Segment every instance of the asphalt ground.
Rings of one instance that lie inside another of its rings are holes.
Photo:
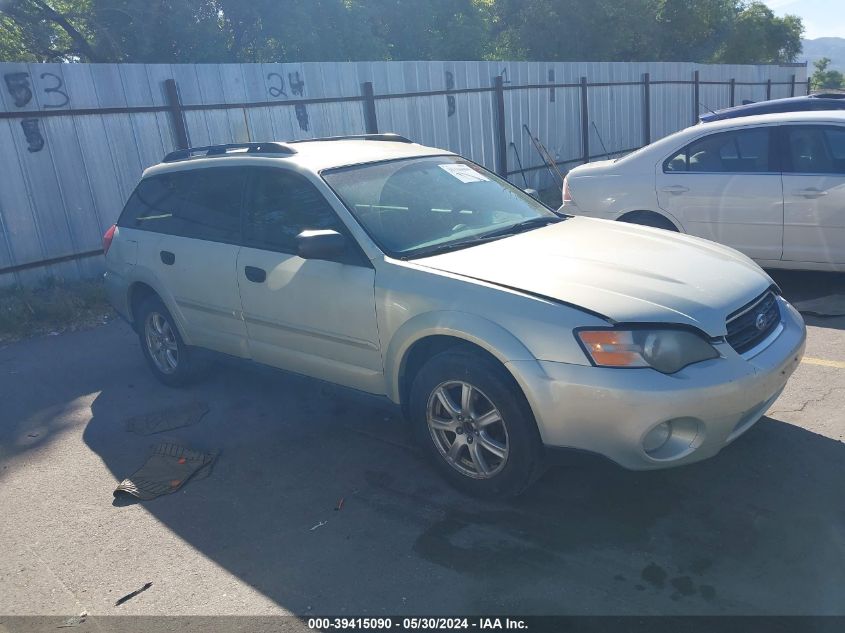
[[[805,359],[765,418],[715,458],[679,469],[631,473],[595,456],[575,455],[549,471],[523,498],[504,502],[478,501],[452,491],[423,459],[395,411],[376,400],[312,380],[253,366],[226,363],[189,390],[171,390],[156,382],[144,364],[135,335],[120,322],[89,330],[22,341],[0,349],[0,615],[168,615],[627,614],[845,614],[845,317],[807,317],[809,337]],[[152,446],[169,439],[199,450],[220,450],[212,475],[156,500],[129,505],[113,502],[114,486],[143,463]],[[210,410],[198,425],[144,437],[126,431],[126,418],[193,401],[207,402]],[[792,301],[845,294],[845,274],[779,273],[776,278]],[[117,607],[114,601],[150,581],[153,586]]]

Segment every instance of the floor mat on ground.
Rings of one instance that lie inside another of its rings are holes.
[[[198,402],[193,402],[186,404],[178,405],[154,412],[129,418],[126,422],[127,430],[140,435],[148,435],[195,424],[208,412],[209,408],[206,403]]]
[[[114,492],[115,497],[128,494],[143,500],[148,500],[177,491],[189,480],[195,480],[207,477],[217,456],[216,452],[203,453],[174,443],[166,442],[158,445],[141,468],[120,483]]]

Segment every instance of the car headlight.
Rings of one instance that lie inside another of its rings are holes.
[[[674,373],[690,364],[719,357],[719,352],[703,337],[691,331],[679,329],[599,329],[593,330],[586,329],[575,332],[587,354],[597,366],[634,368],[639,367],[649,367],[666,374]]]

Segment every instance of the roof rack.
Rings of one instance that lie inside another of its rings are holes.
[[[290,155],[295,154],[296,150],[283,143],[275,142],[257,142],[253,143],[243,143],[223,144],[182,149],[168,153],[163,159],[164,163],[186,160],[196,157],[208,157],[223,156],[231,150],[245,150],[249,154],[281,154]]]
[[[809,96],[815,98],[840,99],[845,99],[845,92],[823,91],[811,93]]]
[[[406,143],[413,143],[413,141],[401,135],[393,133],[379,133],[375,134],[345,135],[295,140],[288,143],[301,143],[323,141],[350,140],[361,140],[384,141]]]

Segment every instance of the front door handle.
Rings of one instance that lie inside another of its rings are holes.
[[[824,190],[822,190],[815,188],[808,188],[795,191],[795,195],[807,198],[816,198],[826,196],[828,192]]]
[[[162,262],[166,265],[173,265],[175,261],[175,254],[171,252],[162,250],[160,253],[160,258]]]
[[[245,275],[248,280],[255,283],[263,283],[266,279],[266,271],[260,268],[255,267],[251,266],[246,266],[244,269]]]
[[[677,195],[690,191],[688,187],[681,185],[675,185],[671,186],[663,187],[662,190],[663,192]]]

